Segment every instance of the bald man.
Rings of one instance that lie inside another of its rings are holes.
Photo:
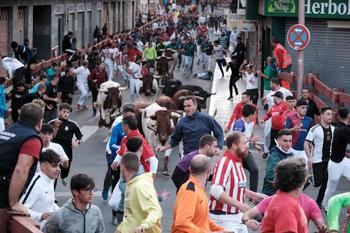
[[[199,154],[192,158],[190,166],[190,177],[188,181],[182,185],[177,195],[174,211],[174,221],[172,227],[172,233],[191,232],[220,232],[225,229],[217,225],[209,219],[208,211],[209,212],[207,196],[205,192],[205,186],[209,173],[210,162],[208,157],[202,154]]]

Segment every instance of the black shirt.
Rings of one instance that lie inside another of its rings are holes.
[[[315,115],[319,116],[320,114],[319,110],[316,105],[314,101],[313,100],[309,98],[307,102],[308,103],[307,107],[307,111],[306,116],[308,116],[312,118],[313,119],[314,119],[314,115]]]
[[[322,155],[322,161],[329,161],[330,155],[330,150],[332,139],[332,131],[331,127],[325,128],[322,126],[321,126],[323,130],[324,137],[323,138]]]
[[[47,85],[45,94],[43,95],[47,95],[50,98],[57,98],[58,94],[58,90],[57,86],[55,86],[50,83],[50,84]],[[46,109],[51,110],[55,108],[57,108],[57,102],[49,100],[45,100],[46,105]]]
[[[59,80],[58,85],[58,89],[62,94],[62,96],[68,96],[68,94],[74,94],[74,86],[75,82],[73,77],[63,75]]]
[[[348,143],[350,143],[350,127],[345,124],[341,122],[335,127],[332,144],[331,159],[331,160],[336,163],[340,163],[344,158],[346,154],[346,148]]]

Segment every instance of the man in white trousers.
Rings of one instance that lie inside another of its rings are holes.
[[[136,99],[136,95],[138,83],[140,82],[140,78],[142,78],[141,69],[142,71],[141,61],[141,57],[136,57],[135,62],[129,62],[129,65],[127,69],[127,73],[129,78],[130,96],[131,102],[134,103]]]
[[[323,202],[323,206],[325,207],[325,210],[328,210],[328,201],[333,193],[334,193],[337,187],[339,180],[343,175],[350,182],[350,149],[348,146],[350,143],[350,134],[349,121],[350,115],[349,110],[345,108],[341,108],[338,112],[338,116],[339,122],[334,131],[333,139],[331,149],[331,155],[330,160],[328,164],[328,179],[327,186]]]
[[[90,74],[90,72],[88,68],[88,61],[84,61],[81,66],[74,70],[73,69],[73,73],[77,76],[77,86],[81,94],[80,95],[79,100],[78,98],[77,109],[80,110],[81,108],[86,109],[87,109],[86,103],[88,96],[89,89],[88,86],[88,77]]]

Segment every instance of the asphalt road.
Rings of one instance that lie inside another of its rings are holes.
[[[93,203],[101,209],[104,219],[107,233],[114,232],[115,228],[111,223],[112,216],[111,211],[107,204],[101,197],[101,193],[103,186],[103,181],[107,167],[105,156],[105,140],[109,131],[105,128],[97,128],[98,116],[92,118],[91,101],[91,97],[89,97],[90,109],[79,111],[74,110],[71,115],[71,118],[79,123],[84,135],[84,142],[74,152],[74,157],[70,174],[68,180],[75,174],[80,173],[85,173],[94,178],[98,190],[95,194]],[[176,194],[175,187],[169,177],[166,177],[161,174],[162,163],[162,159],[160,159],[158,175],[156,181],[156,188],[158,192],[165,191],[171,192],[169,198],[161,203],[163,211],[162,226],[163,232],[167,233],[170,232],[172,221],[172,212]],[[192,84],[199,85],[210,92],[212,86],[212,82],[195,79],[185,79],[183,73],[176,70],[175,74],[175,78],[179,79],[185,84]],[[61,205],[71,197],[69,189],[69,185],[64,186],[58,181],[57,192],[57,196],[58,204]],[[266,161],[256,155],[258,165],[260,169],[259,191],[261,189]],[[169,167],[172,172],[179,158],[175,149],[170,159]],[[342,180],[338,188],[338,192],[342,192],[349,191],[349,182]],[[310,186],[305,192],[315,199],[318,190]],[[129,102],[129,93],[126,91],[123,95],[123,103]],[[257,135],[262,134],[262,129],[259,127]],[[309,231],[313,233],[315,228],[311,226]],[[74,104],[79,93],[76,91]],[[341,218],[344,223],[344,212]],[[219,93],[227,90],[217,90]],[[197,69],[196,64],[194,69],[195,73]],[[220,112],[216,113],[220,116]]]

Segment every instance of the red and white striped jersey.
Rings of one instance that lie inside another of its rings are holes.
[[[219,160],[215,167],[214,174],[212,181],[212,185],[218,185],[223,186],[225,192],[232,198],[244,204],[244,200],[246,191],[246,185],[247,181],[242,162],[239,158],[230,151],[226,150],[223,157]],[[234,214],[239,213],[239,209],[235,207],[224,204],[215,199],[213,196],[210,196],[210,202],[209,206],[210,210],[222,211],[230,214]]]

